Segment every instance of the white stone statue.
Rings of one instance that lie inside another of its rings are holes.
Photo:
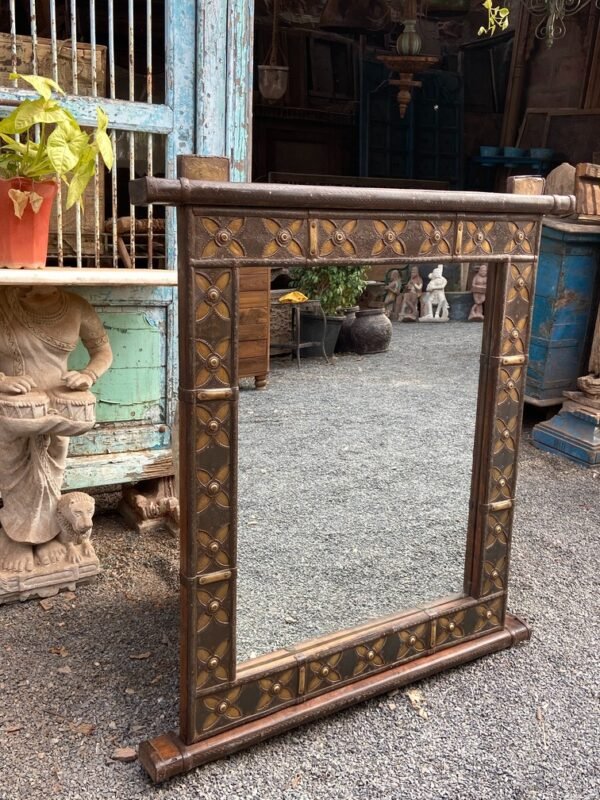
[[[112,363],[112,351],[104,328],[94,309],[80,296],[52,287],[1,287],[0,292],[0,490],[3,503],[0,513],[0,602],[7,589],[6,573],[29,573],[56,565],[74,563],[93,554],[89,540],[93,501],[85,503],[83,492],[65,496],[59,505],[70,436],[81,434],[91,429],[95,421],[95,399],[89,389]],[[80,371],[68,371],[67,360],[80,338],[90,356],[89,364]],[[76,537],[65,540],[65,509]]]
[[[426,290],[421,297],[421,315],[418,322],[447,322],[449,319],[449,307],[444,291],[447,284],[447,279],[443,277],[443,265],[439,264],[429,275],[429,282],[427,285]],[[434,306],[436,310],[434,314]]]

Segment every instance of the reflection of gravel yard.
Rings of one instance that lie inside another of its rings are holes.
[[[591,800],[600,794],[600,762],[597,745],[597,685],[599,676],[597,604],[597,545],[600,532],[600,476],[523,444],[509,606],[533,623],[533,639],[528,645],[489,657],[416,685],[423,695],[400,692],[365,703],[154,789],[136,764],[120,764],[109,759],[113,750],[177,727],[178,556],[176,543],[166,532],[140,536],[123,528],[119,518],[109,511],[98,520],[94,541],[105,572],[98,581],[72,595],[0,608],[0,800],[179,798],[287,800],[365,799],[460,800]],[[266,518],[279,515],[277,487],[256,490],[256,510],[247,509],[248,524],[240,533],[240,638],[242,650],[259,652],[286,634],[288,643],[302,635],[290,620],[302,618],[297,606],[320,596],[314,586],[302,584],[304,568],[288,545],[274,542],[267,573],[260,573],[247,561],[268,551]],[[333,378],[344,385],[350,372],[371,368],[375,360],[349,357],[328,368],[320,360],[297,367],[275,366],[272,388],[263,393],[242,392],[242,410],[254,404],[254,417],[289,431],[291,417],[273,413],[279,385],[293,405],[305,394],[324,414],[324,428],[312,436],[322,448],[335,448],[337,411],[320,400]],[[438,472],[449,469],[452,439],[464,420],[465,386],[456,380],[417,414],[420,427],[429,431],[430,472],[420,470],[421,497],[440,498]],[[416,378],[428,385],[438,383],[427,364],[425,343],[453,333],[458,341],[455,363],[445,366],[447,380],[465,361],[480,328],[454,324],[447,326],[395,326],[394,342],[423,353],[411,374],[405,357],[395,376],[399,401],[417,402]],[[369,448],[349,446],[344,474],[351,467],[387,498],[370,532],[378,532],[391,514],[399,520],[388,478],[376,464],[393,456],[383,435]],[[360,617],[383,612],[404,588],[404,582],[350,610]],[[299,579],[303,589],[293,603],[267,615],[279,588]],[[379,570],[378,551],[365,562],[354,552],[333,573],[341,584],[350,566]],[[282,476],[306,439],[301,418],[299,431],[290,431],[290,452],[279,453]],[[336,602],[318,610],[332,623],[351,622],[340,594]],[[457,566],[444,563],[430,574],[452,581]],[[304,513],[306,502],[305,475],[297,487],[297,511]],[[242,464],[242,492],[248,491],[252,454]],[[335,525],[341,504],[337,496],[326,512]],[[242,423],[243,442],[260,426]],[[386,371],[395,355],[373,357]],[[445,516],[462,520],[465,512],[446,508]],[[103,507],[114,508],[115,496],[106,496]],[[449,503],[462,501],[462,495],[448,493]],[[376,421],[383,426],[388,416],[383,412]],[[325,467],[315,482],[329,475]]]

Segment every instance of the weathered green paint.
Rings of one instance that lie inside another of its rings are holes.
[[[97,424],[90,433],[71,439],[65,488],[76,488],[140,480],[150,474],[166,474],[170,473],[169,451],[175,407],[174,388],[175,351],[173,345],[174,317],[174,289],[169,287],[84,287],[74,290],[88,300],[98,312],[107,331],[113,351],[114,361],[109,371],[99,379],[93,390],[97,398]],[[84,367],[89,357],[80,343],[69,359],[69,366],[74,369]]]

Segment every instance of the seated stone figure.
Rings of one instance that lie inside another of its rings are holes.
[[[588,400],[593,400],[595,405],[600,408],[600,308],[599,308],[596,322],[594,335],[589,362],[589,374],[578,379],[578,385]]]
[[[89,389],[112,363],[112,351],[101,321],[89,303],[79,296],[54,287],[0,287],[0,492],[4,506],[0,510],[0,570],[22,572],[61,561],[67,552],[59,540],[60,528],[57,512],[66,462],[69,437],[90,430],[95,420],[95,399]],[[68,371],[67,360],[81,338],[89,354],[89,364],[80,371]]]

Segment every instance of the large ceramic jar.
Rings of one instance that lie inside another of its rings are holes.
[[[367,354],[385,352],[389,347],[392,334],[392,324],[386,315],[384,308],[371,308],[358,311],[354,322],[350,330],[352,349],[357,354]]]
[[[358,306],[357,306],[344,309],[345,317],[342,323],[339,334],[335,350],[335,352],[342,353],[352,352],[352,348],[351,329],[355,321],[356,316],[356,312],[360,310]]]

